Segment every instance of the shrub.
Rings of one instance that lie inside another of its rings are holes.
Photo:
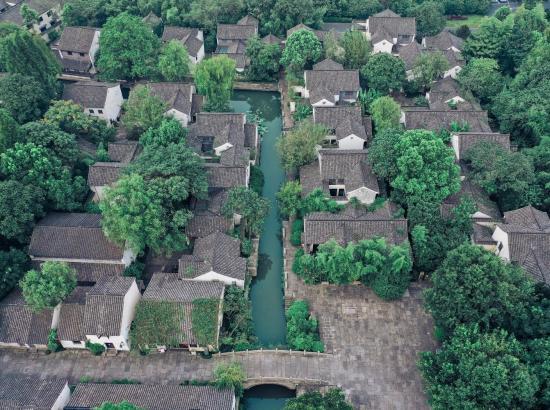
[[[241,397],[244,390],[243,385],[246,378],[246,374],[241,364],[237,362],[232,362],[230,363],[220,363],[214,370],[213,378],[215,386],[220,389],[233,388],[237,397]]]
[[[310,314],[308,302],[304,300],[297,300],[289,307],[286,313],[287,321],[287,341],[291,349],[322,352],[324,351],[324,346],[320,339],[318,329],[318,321]]]
[[[296,109],[294,113],[293,114],[293,119],[296,121],[300,121],[307,118],[311,116],[313,112],[313,108],[308,104],[304,104],[299,102],[296,105]]]
[[[51,329],[48,334],[48,339],[47,346],[49,351],[52,352],[56,352],[62,350],[62,347],[58,339],[58,334],[56,329]]]
[[[262,192],[264,184],[264,177],[263,173],[261,169],[258,165],[253,165],[250,169],[250,189],[257,193],[258,195],[262,195]]]
[[[143,274],[145,266],[144,263],[140,262],[136,260],[136,261],[132,262],[129,266],[125,268],[123,272],[123,276],[128,277],[135,277],[137,281],[138,280],[142,279]]]
[[[293,223],[292,225],[290,241],[292,245],[296,246],[300,246],[301,244],[301,237],[303,230],[304,224],[302,219],[296,219]]]
[[[248,257],[252,254],[253,250],[253,243],[251,239],[245,238],[241,241],[241,253],[244,257]]]
[[[251,304],[246,291],[237,286],[233,285],[227,287],[224,295],[223,316],[223,322],[221,332],[221,338],[222,350],[227,351],[234,349],[238,351],[253,348],[257,341],[254,332],[252,321],[252,317]]]
[[[102,354],[106,349],[104,345],[100,343],[95,343],[88,341],[87,340],[85,345],[88,350],[94,355],[98,356]]]

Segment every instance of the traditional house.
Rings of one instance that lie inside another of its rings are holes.
[[[196,89],[194,84],[190,83],[183,83],[164,82],[160,83],[149,83],[146,85],[151,95],[156,97],[167,104],[167,110],[164,116],[172,117],[179,121],[183,127],[187,127],[194,119],[195,115],[199,112],[202,104],[202,97],[196,94]]]
[[[218,24],[217,31],[217,46],[215,54],[224,54],[235,61],[236,65],[236,70],[242,73],[248,64],[245,52],[247,40],[258,34],[258,29],[259,21],[255,18],[249,15],[247,15],[237,22],[237,24]]]
[[[225,286],[222,282],[200,281],[189,279],[181,279],[177,273],[154,273],[144,293],[140,303],[147,304],[165,302],[172,304],[178,313],[177,319],[181,326],[170,332],[170,339],[175,341],[180,348],[186,348],[193,352],[218,349],[219,339],[219,330],[222,324],[223,312],[223,299]],[[214,334],[206,336],[195,333],[192,321],[193,310],[197,307],[195,302],[206,300],[213,302],[210,307],[215,310],[208,312],[215,322],[212,326],[216,329]],[[161,349],[168,347],[167,345],[156,346]]]
[[[436,132],[443,130],[451,130],[455,132],[472,132],[481,133],[492,132],[488,122],[487,111],[475,110],[462,111],[456,110],[430,110],[422,108],[411,108],[403,109],[402,121],[407,130],[416,129],[424,129]]]
[[[28,252],[32,261],[36,264],[46,261],[55,261],[66,262],[76,269],[78,279],[87,282],[92,278],[119,273],[135,259],[134,253],[129,249],[125,249],[110,242],[105,236],[101,227],[101,215],[84,213],[50,213],[36,224],[31,239]],[[93,272],[99,266],[103,268],[95,274]]]
[[[366,116],[362,116],[360,106],[336,106],[334,107],[314,107],[313,112],[313,117],[314,123],[323,125],[327,128],[328,132],[326,139],[326,145],[346,150],[360,150],[365,148],[372,135],[372,123],[370,117]]]
[[[244,284],[247,266],[246,259],[240,256],[240,240],[232,237],[224,233],[217,232],[196,240],[194,246],[193,255],[183,255],[179,260],[179,267],[178,272],[181,278],[185,278],[204,281],[220,281],[227,285],[236,285],[244,289]]]
[[[414,78],[414,74],[413,69],[417,59],[424,51],[421,45],[414,41],[410,43],[405,45],[395,47],[397,56],[404,62],[406,71],[407,80],[412,81]]]
[[[261,38],[261,41],[265,44],[271,45],[276,44],[280,46],[284,45],[283,44],[283,40],[282,40],[276,36],[270,33],[270,34],[267,35]]]
[[[367,160],[367,150],[360,150],[320,149],[318,153],[318,160],[300,168],[300,181],[304,196],[316,189],[321,189],[326,195],[340,203],[346,203],[353,198],[357,198],[362,204],[369,204],[373,202],[380,191],[377,179],[373,172]]]
[[[132,161],[136,156],[139,150],[139,144],[137,141],[123,140],[118,140],[108,144],[108,155],[110,160],[114,162],[128,163]]]
[[[19,375],[11,374],[0,378],[0,408],[6,410],[63,410],[69,401],[70,397],[70,389],[67,380],[49,377],[43,378],[36,376]]]
[[[70,100],[82,107],[87,114],[101,118],[111,124],[119,120],[123,101],[122,91],[119,84],[91,81],[83,81],[75,83],[65,84],[62,99],[65,100]]]
[[[191,201],[190,207],[193,213],[193,216],[185,228],[186,235],[191,238],[200,238],[205,237],[217,232],[229,232],[234,226],[235,222],[234,218],[227,218],[222,215],[221,209],[227,197],[227,189],[221,188],[214,188],[210,187],[208,193],[208,199],[200,200],[193,198]]]
[[[453,49],[449,49],[441,52],[448,62],[449,68],[443,73],[443,77],[450,77],[456,79],[459,73],[465,65],[466,63],[461,53],[451,50]]]
[[[58,25],[62,2],[59,0],[11,0],[3,7],[4,11],[0,13],[0,23],[12,23],[18,26],[25,26],[31,33],[39,35],[46,40],[48,40],[48,31]],[[21,14],[21,7],[25,5],[36,12],[38,16],[37,20],[29,24],[25,23]]]
[[[425,49],[435,51],[443,51],[450,50],[456,52],[461,52],[463,47],[464,40],[447,30],[444,30],[434,36],[427,36],[422,39],[422,45]]]
[[[460,191],[450,196],[443,201],[440,208],[442,216],[446,218],[452,217],[452,212],[460,203],[462,199],[467,198],[473,201],[477,211],[471,215],[472,220],[483,225],[490,226],[501,220],[501,214],[496,203],[491,200],[486,192],[478,185],[473,182],[468,178],[466,178],[461,181],[461,187]]]
[[[52,327],[53,317],[53,310],[47,309],[39,312],[35,312],[27,305],[19,288],[16,288],[2,300],[0,302],[0,346],[7,347],[43,349],[47,349],[48,334]]]
[[[130,327],[135,314],[135,308],[141,297],[138,287],[134,278],[130,277],[110,277],[99,280],[94,286],[77,286],[74,290],[56,309],[58,317],[58,323],[53,324],[57,329],[59,341],[64,348],[85,348],[86,342],[101,344],[110,349],[125,351],[130,350],[129,337]]]
[[[186,49],[189,55],[190,60],[192,64],[196,64],[203,60],[205,54],[204,47],[204,35],[202,30],[195,28],[171,26],[165,26],[162,36],[163,43],[166,43],[172,40],[176,40],[182,44]]]
[[[389,244],[398,245],[407,241],[407,219],[400,217],[396,217],[397,209],[393,204],[386,202],[383,206],[374,211],[368,211],[363,207],[358,207],[348,204],[344,210],[338,213],[320,212],[311,213],[304,218],[303,244],[306,251],[314,252],[319,245],[331,240],[335,240],[341,245],[382,236]]]
[[[56,51],[64,71],[68,73],[84,74],[85,75],[89,74],[91,70],[95,73],[95,57],[99,47],[99,42],[100,30],[92,27],[74,27],[65,27],[56,46],[52,48]]]
[[[504,222],[497,225],[491,238],[496,242],[496,252],[502,259],[519,265],[538,282],[550,285],[550,219],[547,213],[538,210],[530,206],[504,213]]]
[[[392,53],[394,45],[406,45],[412,43],[416,35],[416,22],[414,17],[402,17],[390,10],[387,9],[379,13],[373,15],[368,18],[366,22],[366,35],[373,45],[373,53],[385,52],[386,53]]]
[[[474,132],[457,132],[451,134],[451,142],[457,161],[461,161],[468,150],[477,144],[482,143],[494,143],[509,151],[510,149],[510,135],[490,132],[482,132],[478,133]]]
[[[465,111],[479,109],[478,104],[474,104],[464,98],[465,93],[461,90],[458,82],[454,79],[450,77],[439,79],[439,80],[431,84],[430,90],[426,94],[430,109],[437,111],[450,110]]]
[[[105,384],[86,383],[77,385],[65,410],[89,410],[100,407],[104,402],[117,403],[124,401],[130,402],[137,407],[149,410],[232,410],[236,410],[236,399],[233,389],[221,389],[211,386],[135,384]]]
[[[314,65],[313,70],[308,70],[304,71],[304,86],[295,86],[294,90],[304,98],[309,99],[310,104],[314,107],[331,106],[356,103],[360,89],[359,76],[359,70],[344,70],[342,65],[329,59],[326,59]]]
[[[286,39],[287,39],[295,32],[302,30],[306,30],[311,32],[321,41],[323,41],[326,33],[326,31],[314,29],[302,23],[300,23],[286,31]]]

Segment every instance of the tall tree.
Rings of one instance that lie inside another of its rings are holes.
[[[341,40],[341,44],[345,52],[344,66],[348,69],[359,69],[364,66],[367,62],[371,52],[371,47],[369,42],[361,31],[355,30],[345,32]]]
[[[281,47],[277,44],[266,44],[260,40],[256,35],[248,40],[246,48],[246,56],[250,59],[250,63],[247,69],[246,74],[249,79],[256,81],[263,81],[276,79],[279,69],[279,62],[281,55]]]
[[[15,248],[11,248],[7,251],[0,251],[0,300],[4,298],[17,284],[24,274],[28,269],[30,265],[30,261],[28,256],[25,252]]]
[[[262,230],[263,224],[269,210],[269,204],[267,200],[259,195],[254,191],[243,186],[238,186],[230,189],[227,199],[222,208],[222,213],[228,218],[232,218],[235,213],[242,217],[241,226],[241,238],[254,236],[259,236]]]
[[[0,78],[0,95],[2,95],[2,100],[0,106],[8,111],[20,124],[40,118],[47,108],[49,100],[46,95],[40,83],[32,77],[23,75],[18,73],[13,73]]]
[[[345,54],[345,50],[340,44],[336,36],[336,33],[332,30],[324,35],[323,40],[324,57],[332,60],[342,64],[344,63],[346,57]]]
[[[44,194],[42,190],[36,187],[24,185],[18,181],[14,180],[9,180],[5,181],[0,181],[0,235],[9,240],[16,240],[24,244],[28,240],[36,219],[43,216],[43,212]]]
[[[162,47],[160,54],[158,65],[158,70],[162,76],[167,81],[183,81],[187,75],[188,76],[190,71],[189,66],[190,62],[189,55],[185,47],[177,40],[172,40]]]
[[[263,19],[266,31],[276,33],[283,36],[287,30],[301,23],[314,27],[318,27],[321,23],[326,10],[324,7],[317,7],[315,0],[304,0],[297,2],[290,0],[276,0],[268,10],[271,10],[270,17]]]
[[[19,134],[20,139],[31,144],[48,149],[52,153],[66,166],[72,167],[77,162],[79,155],[79,150],[74,135],[70,134],[59,129],[56,125],[42,121],[30,122],[20,127]]]
[[[377,134],[387,129],[399,129],[401,113],[401,109],[398,103],[389,96],[382,96],[373,101],[370,107],[371,114],[376,130]]]
[[[442,4],[435,1],[424,1],[412,9],[412,14],[416,19],[416,27],[417,35],[420,39],[426,36],[433,36],[439,33],[445,27],[446,21]]]
[[[538,195],[535,201],[535,205],[547,212],[550,211],[550,136],[543,136],[540,142],[536,147],[522,151],[522,153],[528,156],[532,160],[535,171],[535,183],[538,188]]]
[[[206,102],[204,106],[204,111],[214,111],[218,112],[230,110],[229,104],[235,76],[235,62],[223,54],[203,61],[197,65],[195,73],[195,81],[198,92],[206,96]]]
[[[302,29],[292,33],[287,39],[281,60],[281,64],[294,75],[298,76],[305,67],[313,64],[321,57],[322,49],[321,43],[312,31],[304,29]]]
[[[97,63],[101,78],[112,81],[117,80],[132,80],[149,77],[154,73],[160,47],[160,39],[137,17],[124,12],[115,17],[109,18],[103,27],[100,38],[100,54]]]
[[[13,147],[14,144],[19,141],[19,126],[15,119],[11,115],[6,109],[0,108],[0,153],[5,151],[7,149]]]
[[[474,58],[489,58],[498,60],[503,54],[503,50],[506,44],[506,40],[508,37],[512,26],[506,21],[502,22],[496,18],[492,17],[483,20],[480,24],[479,28],[472,33],[467,39],[463,48],[463,53],[467,60]]]
[[[460,84],[471,92],[484,103],[488,102],[500,92],[504,85],[504,78],[501,73],[497,61],[493,59],[483,58],[472,58],[460,72],[458,76],[458,80]]]
[[[434,52],[432,53],[421,53],[416,59],[413,66],[413,73],[415,82],[425,89],[430,88],[431,84],[438,79],[443,77],[443,75],[449,68],[449,62],[441,52]]]
[[[149,90],[146,86],[140,85],[133,89],[123,107],[124,111],[121,121],[132,137],[137,137],[149,129],[158,127],[163,120],[164,114],[167,110],[167,104],[157,97],[150,94]]]
[[[182,127],[180,122],[171,118],[167,119],[163,119],[160,125],[155,128],[149,128],[140,138],[140,144],[143,146],[155,145],[164,146],[171,144],[177,144],[186,142],[187,133],[187,129]]]
[[[309,120],[303,120],[292,130],[288,132],[278,140],[277,147],[281,155],[283,166],[287,171],[295,171],[301,166],[310,163],[317,158],[316,147],[324,140],[327,135],[327,131],[323,125],[311,123]]]
[[[378,53],[370,57],[366,65],[361,69],[360,73],[362,77],[367,83],[369,88],[378,91],[379,93],[386,94],[393,90],[400,90],[406,78],[405,64],[402,59],[386,53]]]

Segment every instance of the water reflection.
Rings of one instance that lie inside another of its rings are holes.
[[[245,391],[243,400],[244,410],[282,410],[289,398],[295,397],[295,392],[281,386],[273,385],[260,385]]]

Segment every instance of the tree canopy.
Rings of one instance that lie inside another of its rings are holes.
[[[164,117],[164,114],[167,110],[167,104],[155,96],[151,95],[149,90],[146,86],[140,85],[133,89],[127,101],[123,104],[124,112],[122,118],[122,122],[128,131],[133,136],[139,136],[150,128],[155,128],[159,127]]]
[[[423,53],[418,56],[415,61],[412,69],[414,77],[414,81],[419,85],[425,89],[430,88],[431,84],[438,79],[442,78],[444,73],[449,69],[449,62],[441,52],[432,52],[430,53]]]
[[[366,64],[360,71],[361,76],[366,82],[369,88],[377,91],[382,94],[386,95],[393,90],[400,90],[406,78],[405,67],[403,60],[388,53],[378,53],[371,56]]]
[[[49,100],[41,84],[33,77],[17,73],[13,73],[0,78],[0,95],[2,95],[2,108],[7,110],[18,123],[22,124],[26,122],[35,120],[41,117],[48,105]]]
[[[250,63],[246,70],[246,74],[249,79],[255,81],[263,81],[272,80],[276,78],[279,71],[279,61],[281,57],[281,48],[279,44],[265,44],[259,37],[255,36],[248,40],[246,48],[246,56],[250,59]]]
[[[269,204],[267,200],[259,195],[254,191],[243,186],[239,186],[230,188],[227,199],[222,208],[222,213],[228,218],[232,218],[234,214],[242,216],[241,227],[241,239],[246,235],[249,239],[252,235],[259,236],[262,230],[263,224],[269,210]]]
[[[320,340],[317,320],[310,314],[308,302],[304,300],[295,300],[289,307],[286,312],[287,324],[287,342],[292,350],[301,350],[319,352],[324,352],[324,345]]]
[[[441,3],[436,1],[422,1],[421,3],[415,6],[412,10],[412,14],[416,19],[416,25],[417,37],[422,38],[428,36],[433,36],[442,31],[446,23],[446,19],[444,15],[444,9]]]
[[[294,32],[288,37],[282,54],[281,63],[288,71],[296,76],[298,76],[303,69],[313,64],[321,57],[322,49],[321,43],[312,31],[303,29]]]
[[[463,87],[470,91],[483,102],[489,102],[500,92],[504,85],[504,79],[500,71],[497,60],[486,58],[472,58],[460,72],[458,76],[458,80]]]
[[[161,48],[158,64],[158,70],[162,77],[167,81],[183,81],[190,72],[189,66],[190,62],[189,55],[186,49],[182,44],[182,43],[176,40],[171,40]]]
[[[229,103],[232,91],[235,74],[235,62],[225,55],[222,55],[201,61],[196,67],[195,74],[195,81],[198,92],[206,96],[206,102],[203,108],[206,111],[211,111],[218,112],[229,111]]]
[[[11,248],[6,251],[0,251],[0,300],[2,299],[12,290],[27,271],[30,265],[30,261],[26,252],[20,250],[15,248]]]
[[[370,105],[370,109],[371,115],[377,134],[387,129],[396,129],[400,127],[401,108],[397,102],[388,96],[383,96],[375,99]]]
[[[316,146],[322,143],[327,135],[327,131],[323,125],[315,124],[308,120],[301,120],[295,128],[280,137],[277,143],[277,147],[280,153],[283,166],[287,171],[292,171],[296,170],[301,166],[313,162],[317,157]]]
[[[288,400],[283,410],[302,410],[306,409],[325,410],[352,410],[354,407],[345,400],[345,396],[342,390],[337,388],[333,388],[324,394],[324,395],[317,391],[306,393],[296,398],[292,398]]]
[[[98,407],[94,408],[94,410],[145,410],[125,400],[119,403],[106,402],[102,403],[102,405]]]

